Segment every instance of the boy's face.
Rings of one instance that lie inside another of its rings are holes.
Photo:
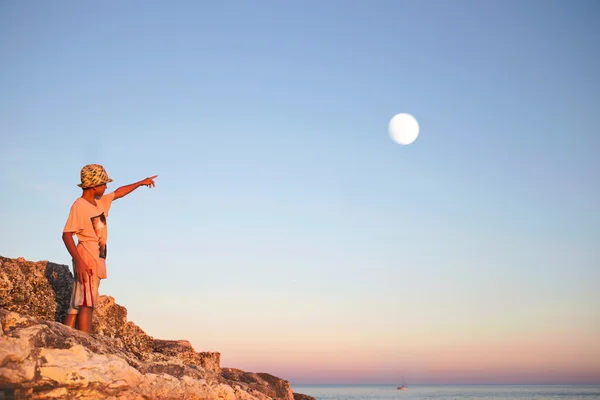
[[[107,187],[107,183],[100,185],[94,187],[94,197],[98,199],[102,197]]]

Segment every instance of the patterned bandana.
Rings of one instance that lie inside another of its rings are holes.
[[[90,164],[83,167],[81,171],[81,183],[77,185],[83,189],[90,188],[104,184],[113,181],[113,180],[109,178],[103,166],[98,164]]]

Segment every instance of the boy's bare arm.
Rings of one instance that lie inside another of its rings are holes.
[[[158,175],[150,177],[135,183],[117,188],[114,193],[115,195],[113,200],[118,199],[127,195],[136,189],[141,186],[147,186],[151,188],[155,186],[154,180]]]
[[[72,232],[63,232],[62,237],[64,243],[69,253],[74,261],[74,277],[81,283],[87,282],[87,275],[90,275],[92,272],[82,259],[78,252],[74,241]]]

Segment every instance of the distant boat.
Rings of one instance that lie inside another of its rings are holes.
[[[407,387],[406,382],[403,376],[403,381],[404,383],[400,386],[396,388],[399,390],[407,390]]]

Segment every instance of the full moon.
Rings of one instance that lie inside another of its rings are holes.
[[[389,133],[392,139],[399,144],[404,145],[408,145],[415,141],[419,133],[419,125],[416,119],[412,115],[405,113],[395,114],[390,121],[388,127]]]

